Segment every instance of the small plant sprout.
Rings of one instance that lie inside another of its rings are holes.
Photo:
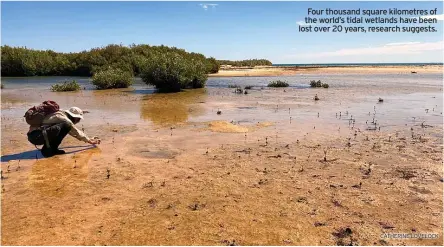
[[[327,147],[324,151],[324,161],[327,162],[327,155],[328,149]]]
[[[369,141],[369,137],[367,135],[366,137],[366,141]]]
[[[290,119],[290,123],[291,125],[292,118],[291,116]]]
[[[111,169],[107,168],[107,179],[111,178],[110,177],[110,170]]]
[[[4,177],[3,174],[3,170],[0,170],[0,177],[3,181]]]
[[[10,165],[8,165],[7,168],[7,173],[11,172],[10,171]]]
[[[340,111],[339,117],[341,117],[341,113],[342,114]]]
[[[318,98],[317,93],[314,98],[315,101],[318,101],[319,100],[319,96]]]
[[[318,111],[317,116],[319,119],[319,113]]]
[[[289,108],[289,115],[291,112],[291,108]]]
[[[266,144],[264,145],[268,145],[268,137],[264,138],[266,139]]]
[[[73,168],[74,168],[78,167],[76,165],[76,161],[75,159],[75,163]]]
[[[337,119],[338,115],[336,112],[336,117]]]
[[[303,172],[304,170],[304,168],[302,164],[301,167],[298,171],[299,172]]]
[[[426,113],[428,113],[429,109],[425,109]]]
[[[207,146],[206,154],[210,153],[209,152],[208,148]]]

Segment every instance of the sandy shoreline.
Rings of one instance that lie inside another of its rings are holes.
[[[208,75],[211,77],[232,77],[277,76],[285,76],[301,74],[381,74],[385,73],[392,74],[411,74],[413,71],[419,74],[430,73],[443,73],[443,65],[411,66],[368,66],[358,66],[336,67],[269,67],[265,66],[252,68],[240,68],[220,70],[218,73]]]

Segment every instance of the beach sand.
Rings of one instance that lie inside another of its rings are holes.
[[[235,76],[238,77],[261,76],[284,76],[302,74],[379,74],[383,73],[394,74],[409,74],[413,72],[420,73],[442,73],[443,69],[442,65],[427,65],[423,66],[369,66],[325,67],[281,67],[259,66],[252,68],[237,68],[221,70],[217,73],[208,75],[211,77],[231,77]]]
[[[290,88],[274,89],[255,87],[246,95],[238,95],[228,88],[207,88],[172,94],[149,94],[126,90],[85,91],[76,93],[54,93],[42,89],[2,90],[2,226],[2,245],[439,245],[443,245],[443,182],[442,77],[410,78],[403,83],[395,84],[367,81],[344,80],[345,85],[330,83],[330,89]],[[26,139],[26,125],[21,117],[26,108],[49,97],[65,107],[75,105],[90,111],[79,125],[87,134],[100,136],[103,142],[97,147],[81,143],[68,136],[61,145],[69,154],[44,159]],[[438,239],[383,239],[384,233],[439,233]],[[321,98],[317,103],[312,99],[315,93]],[[378,103],[378,97],[384,97],[384,103]]]

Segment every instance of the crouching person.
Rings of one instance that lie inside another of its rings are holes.
[[[44,157],[50,157],[54,155],[65,154],[65,150],[60,150],[59,146],[64,138],[69,134],[79,140],[91,144],[99,144],[100,140],[96,137],[91,139],[82,131],[77,128],[75,124],[79,123],[82,118],[83,120],[83,111],[77,107],[72,107],[68,110],[58,110],[45,115],[42,119],[40,126],[31,126],[27,135],[30,142],[35,145],[43,145],[41,152]]]

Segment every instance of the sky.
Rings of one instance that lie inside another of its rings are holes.
[[[432,2],[1,2],[1,45],[22,46],[34,49],[48,49],[60,52],[77,52],[111,44],[141,44],[174,46],[192,52],[196,52],[219,59],[238,60],[254,58],[263,58],[271,60],[274,64],[287,63],[356,63],[443,62],[443,2]],[[317,9],[384,9],[390,8],[407,9],[438,9],[439,23],[434,25],[438,31],[434,33],[332,33],[313,33],[299,32],[299,28],[307,26],[304,19],[308,14],[308,8]]]

